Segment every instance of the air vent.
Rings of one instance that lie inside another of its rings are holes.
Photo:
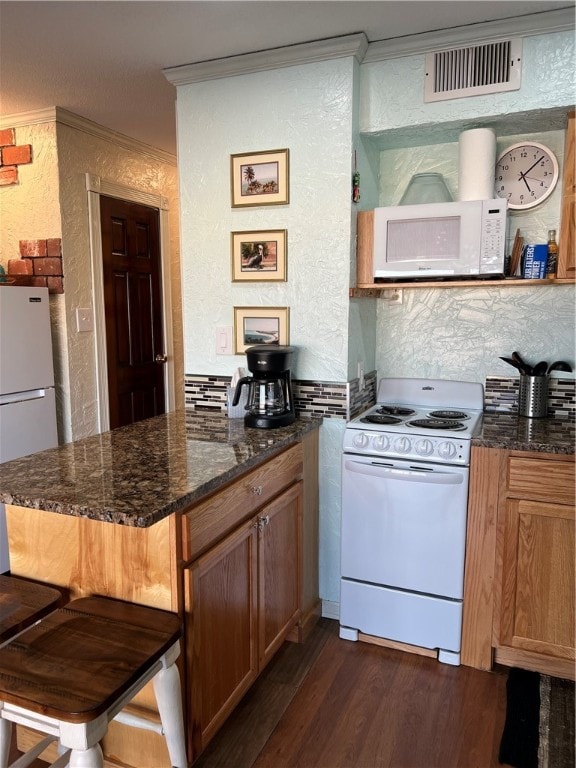
[[[522,38],[453,49],[426,54],[425,102],[430,102],[516,90],[520,89],[521,79]]]

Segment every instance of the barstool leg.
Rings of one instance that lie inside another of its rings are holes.
[[[12,727],[12,723],[4,718],[0,718],[0,768],[7,768],[10,750]]]
[[[69,762],[69,768],[103,768],[104,764],[103,755],[100,745],[97,744],[85,750],[73,749],[71,750]]]
[[[161,669],[153,679],[153,684],[158,707],[171,762],[172,768],[187,768],[187,764],[181,694],[180,678],[176,664],[172,663],[171,665]]]

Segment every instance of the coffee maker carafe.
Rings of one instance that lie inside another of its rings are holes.
[[[246,350],[248,368],[254,375],[241,378],[237,383],[232,404],[236,406],[240,398],[242,386],[248,386],[248,394],[246,407],[245,424],[250,427],[267,428],[282,427],[290,424],[296,419],[291,388],[290,365],[293,348],[288,346],[268,345],[256,345]]]

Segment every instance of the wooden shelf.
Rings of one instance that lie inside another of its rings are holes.
[[[497,286],[522,286],[575,284],[575,279],[520,279],[513,278],[498,280],[424,281],[365,284],[350,288],[349,298],[378,297],[386,290],[395,290],[403,288],[417,289],[426,288],[459,288],[464,287],[487,288]]]

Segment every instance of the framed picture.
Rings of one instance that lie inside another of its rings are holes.
[[[232,207],[257,206],[284,204],[289,202],[289,149],[283,149],[245,154],[231,155],[231,179]]]
[[[287,230],[265,230],[252,232],[231,232],[232,281],[287,281]]]
[[[247,348],[258,344],[285,345],[289,344],[289,307],[234,307],[234,327],[235,353],[240,354],[245,352]]]

